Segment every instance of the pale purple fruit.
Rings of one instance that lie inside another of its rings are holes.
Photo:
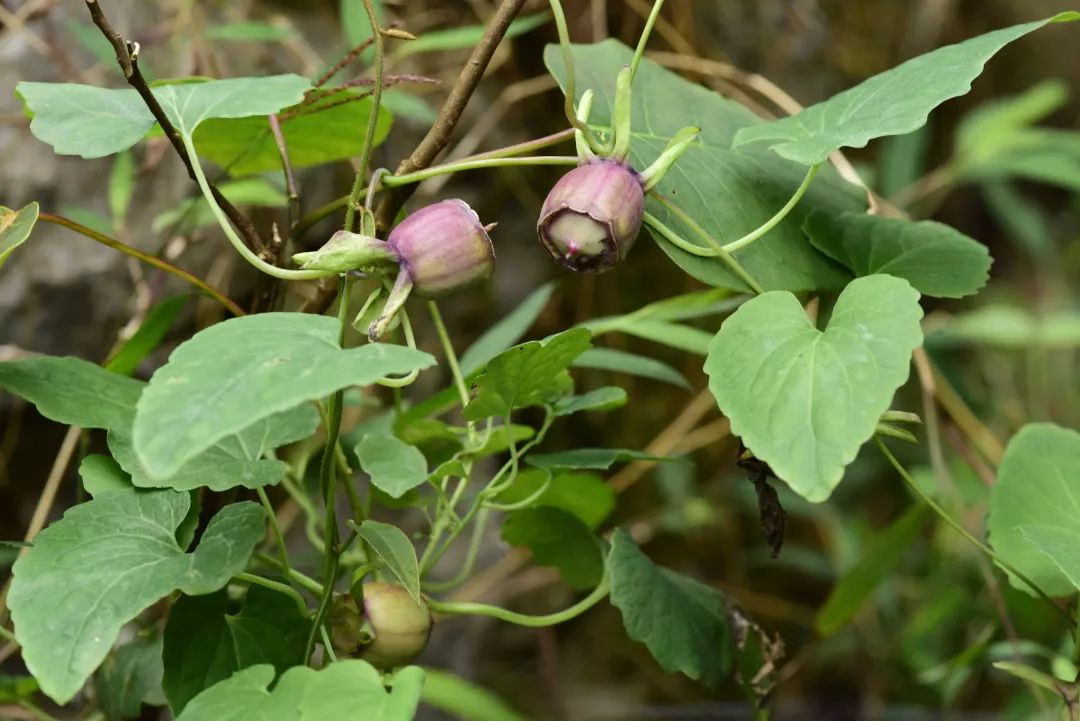
[[[543,204],[537,230],[542,244],[556,260],[572,270],[588,273],[598,273],[611,269],[628,254],[640,230],[644,212],[644,191],[638,174],[620,161],[609,159],[594,159],[565,174],[551,190]]]
[[[441,296],[485,279],[491,275],[495,262],[494,250],[486,229],[470,206],[460,199],[450,199],[427,206],[409,215],[390,232],[387,243],[396,254],[401,269],[411,281],[413,290],[418,296],[432,298]]]
[[[360,649],[359,656],[378,668],[388,670],[404,665],[412,660],[426,647],[432,624],[431,613],[426,604],[417,602],[402,585],[386,582],[371,582],[362,585],[362,614],[375,637]]]

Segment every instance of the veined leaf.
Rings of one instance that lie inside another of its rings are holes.
[[[259,505],[247,501],[226,506],[210,521],[197,548],[189,554],[177,543],[176,534],[190,507],[189,494],[165,490],[137,494],[109,493],[74,507],[36,536],[32,546],[15,564],[9,601],[17,639],[22,647],[22,657],[46,694],[61,705],[72,699],[106,655],[125,624],[150,605],[177,589],[194,596],[221,589],[231,577],[243,570],[254,547],[265,535],[265,513]]]
[[[872,437],[897,388],[907,380],[912,350],[921,344],[919,294],[904,280],[880,274],[856,279],[841,293],[825,331],[819,331],[809,320],[798,300],[788,292],[768,292],[749,301],[725,321],[712,343],[704,368],[710,377],[709,387],[723,413],[730,419],[732,432],[798,494],[815,503],[827,499],[862,445]]]
[[[930,112],[946,100],[966,94],[988,60],[1006,45],[1050,23],[1067,22],[1080,18],[1080,13],[1064,12],[1050,18],[998,30],[921,55],[794,115],[755,127],[742,129],[735,135],[734,146],[766,140],[778,155],[805,165],[814,165],[824,162],[832,152],[844,147],[862,148],[873,138],[910,132],[924,125]]]

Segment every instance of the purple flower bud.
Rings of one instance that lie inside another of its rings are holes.
[[[599,273],[611,268],[625,257],[639,233],[644,211],[644,194],[640,179],[633,170],[620,162],[608,159],[596,159],[582,165],[563,176],[550,191],[541,210],[538,232],[542,244],[555,259],[572,270],[589,273]]]
[[[363,585],[363,615],[373,631],[374,638],[361,649],[360,657],[379,668],[390,669],[406,664],[414,658],[426,647],[432,624],[431,612],[425,604],[418,604],[405,588],[399,584],[386,582],[371,582]]]
[[[441,296],[487,278],[493,271],[495,259],[493,247],[487,231],[476,213],[463,200],[451,199],[427,206],[411,214],[392,230],[387,240],[388,245],[396,252],[401,268],[411,280],[413,289],[418,295],[429,298]]]

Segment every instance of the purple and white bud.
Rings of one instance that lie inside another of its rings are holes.
[[[359,656],[378,668],[388,670],[401,666],[411,661],[426,647],[432,626],[432,618],[428,605],[416,601],[402,585],[386,582],[363,583],[362,615],[375,636],[361,648]]]
[[[598,273],[611,269],[627,255],[639,233],[644,213],[644,194],[641,180],[636,172],[621,162],[611,159],[594,159],[565,174],[551,190],[543,204],[538,225],[538,235],[543,245],[556,260],[572,270],[588,273]]]
[[[488,278],[494,270],[495,255],[488,231],[492,226],[485,227],[467,203],[458,199],[449,199],[425,207],[409,215],[391,231],[386,243],[397,259],[400,270],[380,316],[368,327],[369,339],[376,341],[386,332],[395,315],[412,292],[422,297],[437,298]]]
[[[485,227],[470,206],[460,199],[449,199],[425,207],[409,215],[390,232],[387,243],[396,254],[401,268],[409,275],[415,293],[423,297],[438,297],[480,281],[490,276],[494,268],[495,258],[492,243]]]

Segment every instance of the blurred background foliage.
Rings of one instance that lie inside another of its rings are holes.
[[[960,537],[917,508],[894,474],[872,453],[858,460],[828,504],[812,505],[779,488],[790,521],[783,550],[773,559],[760,528],[754,486],[735,464],[738,448],[705,388],[700,355],[660,342],[632,320],[611,323],[600,344],[657,358],[681,372],[692,389],[599,371],[577,371],[584,389],[615,381],[627,388],[631,404],[613,415],[580,414],[554,431],[549,445],[619,446],[686,456],[690,464],[628,465],[606,479],[619,496],[613,522],[629,526],[655,560],[723,589],[785,644],[775,693],[779,719],[1047,719],[1054,697],[991,666],[1016,656],[1063,679],[1076,677],[1058,620],[1010,585]],[[989,246],[995,261],[989,286],[973,300],[929,302],[925,327],[934,380],[947,391],[937,427],[917,430],[921,446],[901,449],[919,480],[977,534],[983,533],[988,485],[1005,441],[1022,424],[1040,419],[1080,427],[1080,75],[1075,28],[1042,31],[1003,50],[966,96],[943,105],[925,129],[848,154],[865,181],[911,215],[947,222]],[[224,243],[164,139],[154,139],[115,160],[63,158],[33,139],[13,86],[18,79],[122,85],[111,51],[90,23],[81,2],[0,0],[0,205],[18,207],[30,201],[179,263],[244,301],[257,291],[254,275]],[[679,0],[668,3],[651,44],[655,60],[769,116],[809,104],[934,47],[1071,8],[1064,0]],[[626,639],[615,610],[605,606],[565,626],[529,631],[474,617],[441,624],[423,661],[458,673],[498,693],[526,716],[540,719],[749,719],[736,686],[712,693],[659,669],[644,648]],[[557,170],[508,168],[428,181],[413,203],[451,195],[463,197],[486,219],[497,220],[498,272],[487,286],[446,303],[459,351],[542,284],[553,280],[555,289],[532,334],[535,338],[587,321],[624,314],[671,296],[701,289],[643,236],[626,263],[603,276],[570,276],[550,261],[535,239],[534,217]],[[358,1],[110,0],[109,13],[124,34],[139,39],[143,67],[159,78],[296,72],[316,78],[365,34]],[[55,226],[38,226],[34,241],[12,258],[0,279],[0,357],[57,352],[101,361],[162,300],[186,288]],[[494,4],[491,0],[385,0],[386,16],[422,39],[395,47],[390,72],[420,76],[396,87],[389,105],[396,119],[376,163],[393,167],[420,139]],[[553,82],[543,68],[542,49],[556,37],[543,0],[534,0],[499,53],[459,127],[449,158],[550,134],[565,127]],[[64,433],[20,401],[0,396],[0,538],[21,538]],[[494,535],[488,541],[479,576],[458,594],[529,610],[544,610],[571,597],[549,569],[530,568]],[[615,36],[632,45],[649,9],[646,0],[567,0],[572,36],[580,42]],[[226,182],[229,197],[252,210],[259,227],[283,223],[288,200],[278,171]],[[139,367],[145,377],[180,339],[221,318],[218,306],[193,298],[179,306],[160,349]],[[299,171],[304,212],[344,194],[353,174],[347,161]],[[893,405],[928,417],[916,382]],[[75,464],[67,471],[57,510],[77,500]],[[317,247],[341,220],[335,216],[311,228],[306,242]],[[714,333],[725,309],[681,323]],[[434,330],[417,319],[420,347],[435,348]],[[313,290],[292,288],[284,307],[299,307]],[[422,377],[417,394],[444,386],[439,378]],[[362,399],[350,407],[355,425],[366,413]],[[345,80],[365,76],[362,62],[350,65]],[[7,652],[3,673],[23,672]],[[6,572],[15,550],[0,547]]]

